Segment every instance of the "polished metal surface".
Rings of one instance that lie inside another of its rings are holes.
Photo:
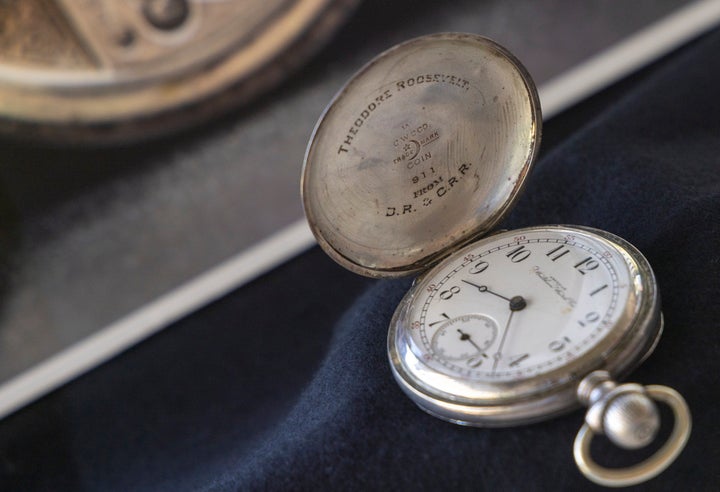
[[[24,137],[41,137],[65,141],[113,141],[158,135],[199,122],[249,100],[284,78],[324,41],[352,10],[355,0],[125,0],[25,0],[21,2],[7,2],[0,6],[0,130]]]
[[[384,52],[361,69],[336,96],[317,125],[307,152],[302,183],[303,202],[310,226],[323,249],[341,265],[368,276],[390,276],[407,274],[425,268],[450,249],[490,230],[510,209],[523,185],[539,146],[541,121],[538,96],[532,80],[520,63],[504,48],[481,36],[450,33],[417,38]]]

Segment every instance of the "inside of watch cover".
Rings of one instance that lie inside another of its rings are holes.
[[[403,275],[426,267],[450,249],[490,230],[510,209],[522,187],[539,145],[541,118],[536,88],[526,71],[508,51],[486,38],[464,34],[438,34],[415,39],[386,51],[361,69],[334,98],[316,127],[305,157],[302,189],[304,206],[310,226],[323,249],[340,264],[358,273],[371,276]]]

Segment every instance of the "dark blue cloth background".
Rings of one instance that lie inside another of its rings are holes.
[[[146,342],[0,423],[0,490],[534,490],[594,489],[575,468],[570,447],[583,416],[578,412],[540,424],[508,429],[470,429],[439,421],[416,408],[395,385],[386,357],[387,323],[410,281],[370,281],[339,269],[316,248],[171,327]],[[714,32],[641,74],[548,124],[546,150],[530,177],[526,192],[503,227],[561,223],[588,225],[617,233],[640,248],[655,268],[663,298],[665,332],[655,352],[631,377],[640,382],[673,386],[686,397],[694,416],[694,432],[681,458],[659,477],[637,488],[651,490],[716,490],[720,483],[719,379],[720,317],[720,32]],[[611,463],[628,457],[600,444],[597,451]]]

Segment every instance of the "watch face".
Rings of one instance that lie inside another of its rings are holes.
[[[645,290],[654,291],[650,270],[639,266],[628,250],[602,236],[588,230],[549,226],[500,233],[470,245],[449,257],[420,280],[398,310],[391,332],[390,349],[399,352],[394,362],[395,369],[423,391],[448,400],[490,401],[496,398],[517,399],[545,391],[579,376],[575,373],[591,364],[601,364],[636,324]]]

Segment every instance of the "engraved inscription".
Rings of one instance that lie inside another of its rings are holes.
[[[409,170],[432,158],[432,153],[430,152],[426,152],[421,155],[416,155],[416,157],[413,157],[412,160],[408,161],[406,166]]]
[[[411,77],[401,81],[396,81],[396,87],[398,91],[418,85],[432,83],[437,83],[453,85],[466,90],[469,90],[470,82],[464,78],[453,75],[439,73],[434,74],[422,74]]]
[[[416,211],[411,204],[406,204],[399,207],[387,207],[386,217],[406,215],[405,214],[414,212]]]
[[[415,191],[413,195],[414,198],[417,198],[431,191],[439,186],[443,182],[443,178],[444,177],[440,176],[432,182],[420,189]]]
[[[423,106],[422,113],[416,111],[410,112],[419,119],[409,118],[393,111],[388,116],[383,113],[404,102],[405,96],[389,101],[394,106],[383,106],[382,114],[375,117],[379,128],[374,128],[373,114],[379,112],[378,108],[400,92],[411,94],[412,89],[425,90],[432,85],[442,84],[452,86],[454,91],[468,91],[471,85],[469,80],[453,74],[432,73],[418,74],[397,79],[385,85],[366,100],[362,109],[354,112],[355,118],[344,137],[337,147],[337,154],[350,153],[358,144],[360,131],[373,132],[373,141],[369,145],[379,145],[382,141],[384,150],[390,142],[391,155],[371,159],[368,155],[369,148],[356,154],[364,160],[356,169],[365,170],[364,161],[391,164],[388,180],[409,180],[412,185],[398,189],[394,197],[382,204],[375,200],[376,212],[379,216],[395,218],[415,214],[430,207],[443,200],[470,174],[473,163],[464,161],[460,154],[452,151],[452,146],[459,137],[455,134],[455,140],[447,141],[447,151],[439,143],[454,135],[455,122],[444,114],[436,115],[432,108]],[[428,93],[429,101],[437,101],[432,93]]]
[[[421,156],[417,156],[420,154],[422,147],[437,139],[437,137],[433,139],[428,138],[432,126],[426,122],[413,128],[409,123],[404,123],[401,127],[404,133],[394,140],[393,145],[403,152],[393,159],[394,164],[405,162],[408,170],[431,158],[430,152],[425,153]],[[434,134],[439,134],[435,130]]]
[[[420,198],[422,207],[430,207],[435,201],[444,197],[456,186],[464,179],[472,166],[472,162],[461,163],[457,168],[457,172],[446,178],[441,175],[434,177],[432,181],[421,188],[412,191],[412,201],[415,202]],[[387,206],[385,212],[385,217],[401,217],[405,215],[417,212],[418,208],[411,203],[406,203],[401,205]],[[435,174],[435,169],[431,166],[432,174]],[[425,171],[422,175],[426,175]]]
[[[415,141],[419,144],[421,143],[415,139],[421,138],[421,135],[430,129],[430,124],[426,122],[414,128],[411,129],[411,125],[407,123],[401,125],[401,128],[407,132],[402,135],[398,138],[394,140],[393,144],[395,147],[399,147],[403,144],[411,141]]]
[[[422,138],[419,142],[420,146],[424,146],[430,143],[431,143],[439,138],[439,133],[438,131],[434,131],[434,132],[426,137]]]
[[[346,146],[350,146],[364,124],[365,122],[378,107],[388,99],[392,97],[392,94],[390,90],[384,90],[381,94],[375,97],[373,101],[369,102],[364,109],[360,112],[350,128],[349,128],[344,140],[339,146],[337,152],[339,154],[348,152],[349,148]]]
[[[435,193],[438,197],[442,197],[446,195],[451,189],[461,181],[467,172],[470,168],[472,164],[470,163],[464,163],[457,167],[460,174],[453,175],[447,179],[447,184],[443,185],[437,187]]]
[[[462,77],[450,74],[440,73],[420,74],[396,81],[393,87],[385,89],[365,106],[357,115],[337,149],[338,154],[348,153],[353,142],[370,116],[376,110],[396,93],[407,90],[413,87],[424,86],[430,84],[446,84],[468,91],[470,87],[470,82]],[[395,163],[405,160],[414,160],[413,152],[418,153],[421,147],[439,138],[439,132],[427,134],[420,139],[414,138],[431,129],[426,122],[414,129],[409,128],[402,128],[410,131],[394,141],[394,145],[399,148],[402,144],[402,154],[393,161]]]
[[[420,171],[417,175],[413,176],[411,180],[413,184],[417,184],[422,180],[428,177],[432,176],[436,174],[436,172],[435,168],[431,166],[430,168],[424,171]]]

